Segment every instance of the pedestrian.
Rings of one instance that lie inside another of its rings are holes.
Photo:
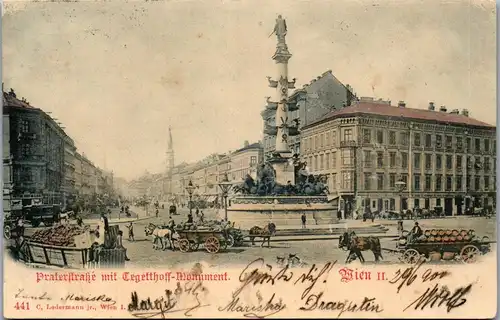
[[[400,237],[401,237],[404,229],[403,228],[403,220],[399,219],[401,220],[398,220],[398,225],[397,230]]]
[[[199,216],[199,208],[196,208],[196,213],[195,211],[196,216]]]
[[[202,210],[200,216],[200,220],[203,224],[204,220],[204,214]]]
[[[24,229],[25,231],[24,222],[24,217],[22,216],[21,215],[17,221],[17,233],[20,238],[24,238]]]
[[[129,225],[127,225],[128,231],[128,240],[131,241],[135,241],[134,235],[133,224],[131,221]]]
[[[188,224],[192,224],[193,222],[193,217],[191,213],[188,214],[188,218],[187,222]]]
[[[155,212],[156,216],[157,219],[159,215],[159,212],[158,207]]]
[[[302,225],[302,229],[305,229],[306,227],[306,216],[304,212],[301,217]]]
[[[125,261],[130,261],[130,260],[127,256],[127,250],[123,245],[123,239],[122,241],[123,236],[123,232],[120,230],[119,229],[118,234],[116,240],[116,248],[119,249],[123,249],[125,254]]]

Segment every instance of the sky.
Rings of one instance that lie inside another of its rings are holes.
[[[63,124],[81,152],[103,169],[113,170],[116,176],[131,179],[144,173],[165,171],[168,127],[172,126],[176,163],[197,161],[215,152],[222,153],[242,147],[245,140],[252,142],[262,139],[263,124],[260,113],[265,106],[265,97],[273,95],[273,89],[268,87],[266,77],[278,74],[272,57],[276,44],[276,37],[270,37],[277,15],[282,14],[288,25],[287,43],[292,56],[289,62],[289,78],[297,78],[297,88],[330,69],[343,84],[350,84],[358,95],[397,101],[404,100],[409,108],[426,108],[430,100],[438,106],[446,105],[447,110],[469,108],[471,117],[494,125],[496,120],[496,33],[495,1],[359,1],[353,0],[284,2],[280,1],[128,1],[121,0],[68,2],[20,1],[5,0],[2,20],[3,54],[3,80],[6,89],[14,88],[19,97],[25,97],[32,105],[49,112]]]

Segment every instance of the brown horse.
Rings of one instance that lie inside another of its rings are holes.
[[[379,261],[379,258],[383,259],[381,252],[381,248],[380,241],[378,237],[371,236],[365,237],[359,237],[353,232],[350,233],[346,232],[339,237],[339,248],[345,249],[349,254],[346,260],[346,264],[347,263],[351,262],[353,256],[357,256],[363,264],[365,261],[361,251],[371,250],[375,257],[375,262]]]
[[[270,240],[271,236],[274,236],[276,232],[276,226],[274,223],[270,222],[268,225],[263,228],[256,226],[252,227],[249,231],[249,236],[251,240],[253,246],[256,242],[254,241],[256,237],[261,237],[263,240],[261,246],[262,248],[267,239],[268,245],[269,248],[270,246]]]

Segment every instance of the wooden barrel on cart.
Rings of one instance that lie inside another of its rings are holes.
[[[463,236],[459,235],[456,237],[456,239],[458,242],[463,241]]]
[[[435,242],[441,242],[442,241],[442,237],[440,236],[436,236],[435,238]]]
[[[424,233],[425,236],[427,237],[431,236],[431,231],[430,230],[426,230]]]
[[[455,236],[455,237],[459,235],[459,231],[455,229],[453,230],[452,231],[452,235]]]
[[[471,239],[471,237],[467,235],[463,237],[463,240],[466,241],[470,241]]]
[[[439,252],[430,252],[429,255],[429,260],[432,261],[440,261],[441,259],[441,253]]]
[[[434,229],[432,229],[431,232],[431,236],[435,236],[434,237],[438,235],[438,230]]]
[[[442,237],[442,241],[445,242],[449,242],[450,239],[448,235],[447,237],[446,235]]]
[[[454,259],[455,255],[455,253],[453,252],[444,252],[442,255],[442,259],[446,261],[449,261]]]
[[[447,229],[445,233],[446,236],[451,236],[452,234],[452,230],[451,229]]]
[[[434,236],[430,236],[428,239],[428,242],[434,242],[435,241],[435,237]]]
[[[467,231],[463,230],[461,230],[460,233],[461,236],[463,237],[467,235]]]
[[[455,242],[456,240],[456,236],[451,235],[449,238],[449,242]]]
[[[442,237],[446,234],[446,230],[441,229],[441,230],[438,231],[438,235]]]

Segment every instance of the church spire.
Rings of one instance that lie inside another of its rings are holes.
[[[173,142],[171,128],[169,125],[169,130],[168,145],[168,149],[169,151],[173,150]]]

